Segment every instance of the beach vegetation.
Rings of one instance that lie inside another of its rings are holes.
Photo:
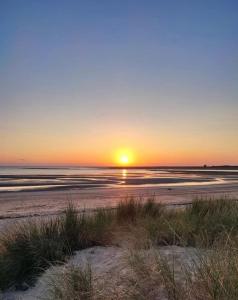
[[[172,246],[192,247],[216,253],[212,256],[200,257],[195,276],[196,280],[189,284],[197,288],[201,288],[206,295],[203,299],[234,299],[238,294],[238,246],[238,204],[236,200],[227,198],[217,199],[196,199],[192,203],[180,208],[166,207],[152,198],[147,200],[130,198],[121,201],[115,209],[98,209],[93,212],[78,212],[72,204],[68,206],[63,215],[53,217],[47,220],[41,220],[25,222],[2,234],[0,238],[0,289],[5,290],[11,287],[22,289],[33,284],[41,273],[52,265],[62,264],[77,251],[90,247],[114,245],[119,246],[122,240],[135,241],[133,246],[135,250]],[[134,255],[132,264],[139,281],[136,285],[141,290],[134,293],[145,295],[151,284],[161,281],[167,290],[167,298],[172,299],[180,299],[179,295],[184,293],[181,286],[176,281],[173,270],[165,260],[157,259],[153,268],[154,272],[150,282],[145,281],[142,274],[147,274],[146,265],[141,266],[142,260]],[[88,287],[91,279],[89,269],[85,270],[70,270],[74,275],[67,284],[73,284],[73,278],[80,278],[79,283]],[[77,287],[79,293],[85,288]],[[214,292],[218,290],[218,295],[223,295],[219,298]],[[58,293],[56,287],[52,293]],[[145,270],[140,274],[138,269]],[[224,298],[228,293],[230,298]],[[226,240],[226,248],[223,247]]]
[[[83,269],[77,266],[72,265],[68,265],[68,266],[61,268],[47,276],[47,286],[46,295],[42,298],[45,300],[88,300],[92,300],[93,298],[92,272],[90,266],[88,265]]]

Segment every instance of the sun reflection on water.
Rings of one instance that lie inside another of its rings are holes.
[[[122,169],[122,178],[125,180],[127,177],[127,170],[126,169]]]

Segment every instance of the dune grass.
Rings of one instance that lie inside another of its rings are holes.
[[[161,256],[158,250],[152,246],[148,251],[135,250],[130,253],[129,260],[130,265],[133,271],[132,283],[132,287],[130,291],[130,295],[131,299],[151,300],[156,299],[180,300],[187,299],[187,293],[182,284],[175,278],[174,263],[170,265],[166,259]]]
[[[116,210],[100,209],[90,214],[78,214],[73,206],[69,205],[63,216],[44,221],[25,223],[2,235],[0,239],[0,289],[4,290],[14,285],[20,288],[24,284],[30,285],[34,283],[38,275],[51,265],[63,263],[75,251],[99,245],[105,245],[116,244],[122,227],[126,235],[134,234],[136,240],[143,241],[148,240],[147,245],[159,246],[170,245],[201,247],[211,249],[219,249],[227,236],[233,241],[233,248],[236,249],[238,228],[238,203],[230,199],[197,199],[189,206],[183,209],[167,209],[161,204],[149,199],[144,201],[131,198],[119,203]],[[163,277],[168,283],[171,274],[167,271],[167,278]],[[201,269],[200,275],[205,274],[205,269]],[[166,270],[165,265],[161,264],[161,268]],[[209,266],[213,264],[209,260]]]
[[[42,298],[45,300],[64,300],[68,299],[73,300],[89,300],[93,299],[93,295],[92,274],[89,264],[86,268],[82,269],[76,266],[70,265],[61,269],[52,273],[47,279],[47,284],[48,288],[46,292],[46,296]]]
[[[142,226],[147,229],[147,231],[152,241],[158,245],[173,245],[199,247],[210,247],[224,238],[229,232],[229,235],[234,236],[238,234],[238,202],[231,199],[220,199],[216,200],[212,199],[197,199],[190,205],[184,209],[177,210],[173,209],[168,210],[164,210],[162,214],[155,218],[148,217],[141,221]]]
[[[23,283],[29,285],[33,283],[38,275],[51,265],[56,264],[63,263],[69,256],[73,254],[75,250],[79,250],[97,245],[105,245],[109,239],[108,233],[105,228],[109,229],[109,215],[104,215],[104,211],[97,211],[93,216],[79,215],[73,206],[69,205],[63,217],[59,217],[43,222],[28,222],[16,227],[15,229],[5,233],[1,238],[0,243],[0,289],[3,290],[14,284],[20,288]]]
[[[152,246],[152,252],[136,250],[130,257],[130,264],[134,272],[133,281],[133,285],[130,291],[132,296],[131,299],[151,300],[155,299],[178,300],[234,300],[238,299],[238,254],[237,239],[235,240],[229,236],[218,245],[215,245],[207,250],[197,251],[193,253],[194,257],[191,265],[185,260],[179,261],[174,257],[166,258],[161,254],[159,249]]]
[[[153,198],[149,198],[144,202],[143,203],[143,199],[138,199],[130,198],[123,201],[121,201],[118,205],[116,209],[116,218],[119,223],[124,222],[135,222],[144,218],[149,217],[153,218],[157,218],[161,215],[164,210],[162,205],[160,203],[156,203]]]

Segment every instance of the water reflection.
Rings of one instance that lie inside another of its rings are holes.
[[[125,180],[127,177],[127,171],[128,170],[124,169],[122,171],[122,178]]]

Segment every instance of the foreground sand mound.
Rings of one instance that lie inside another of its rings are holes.
[[[128,291],[132,289],[135,284],[134,276],[134,272],[129,262],[131,256],[133,251],[118,247],[95,247],[76,252],[74,256],[64,265],[51,267],[39,278],[35,286],[25,291],[8,291],[2,295],[2,300],[22,300],[47,299],[47,292],[49,289],[49,279],[64,271],[68,266],[77,266],[83,269],[88,266],[91,268],[93,281],[93,288],[95,292],[95,299],[129,299]],[[161,257],[168,259],[169,264],[173,264],[175,275],[178,280],[182,280],[181,264],[185,265],[192,266],[197,256],[195,248],[186,248],[174,246],[168,246],[156,249],[159,250]],[[147,264],[153,266],[153,257],[155,248],[145,250],[137,250],[137,253],[143,254],[143,256]],[[158,286],[153,292],[150,288],[150,292],[154,295],[150,295],[150,299],[167,299],[161,281],[161,286]]]

